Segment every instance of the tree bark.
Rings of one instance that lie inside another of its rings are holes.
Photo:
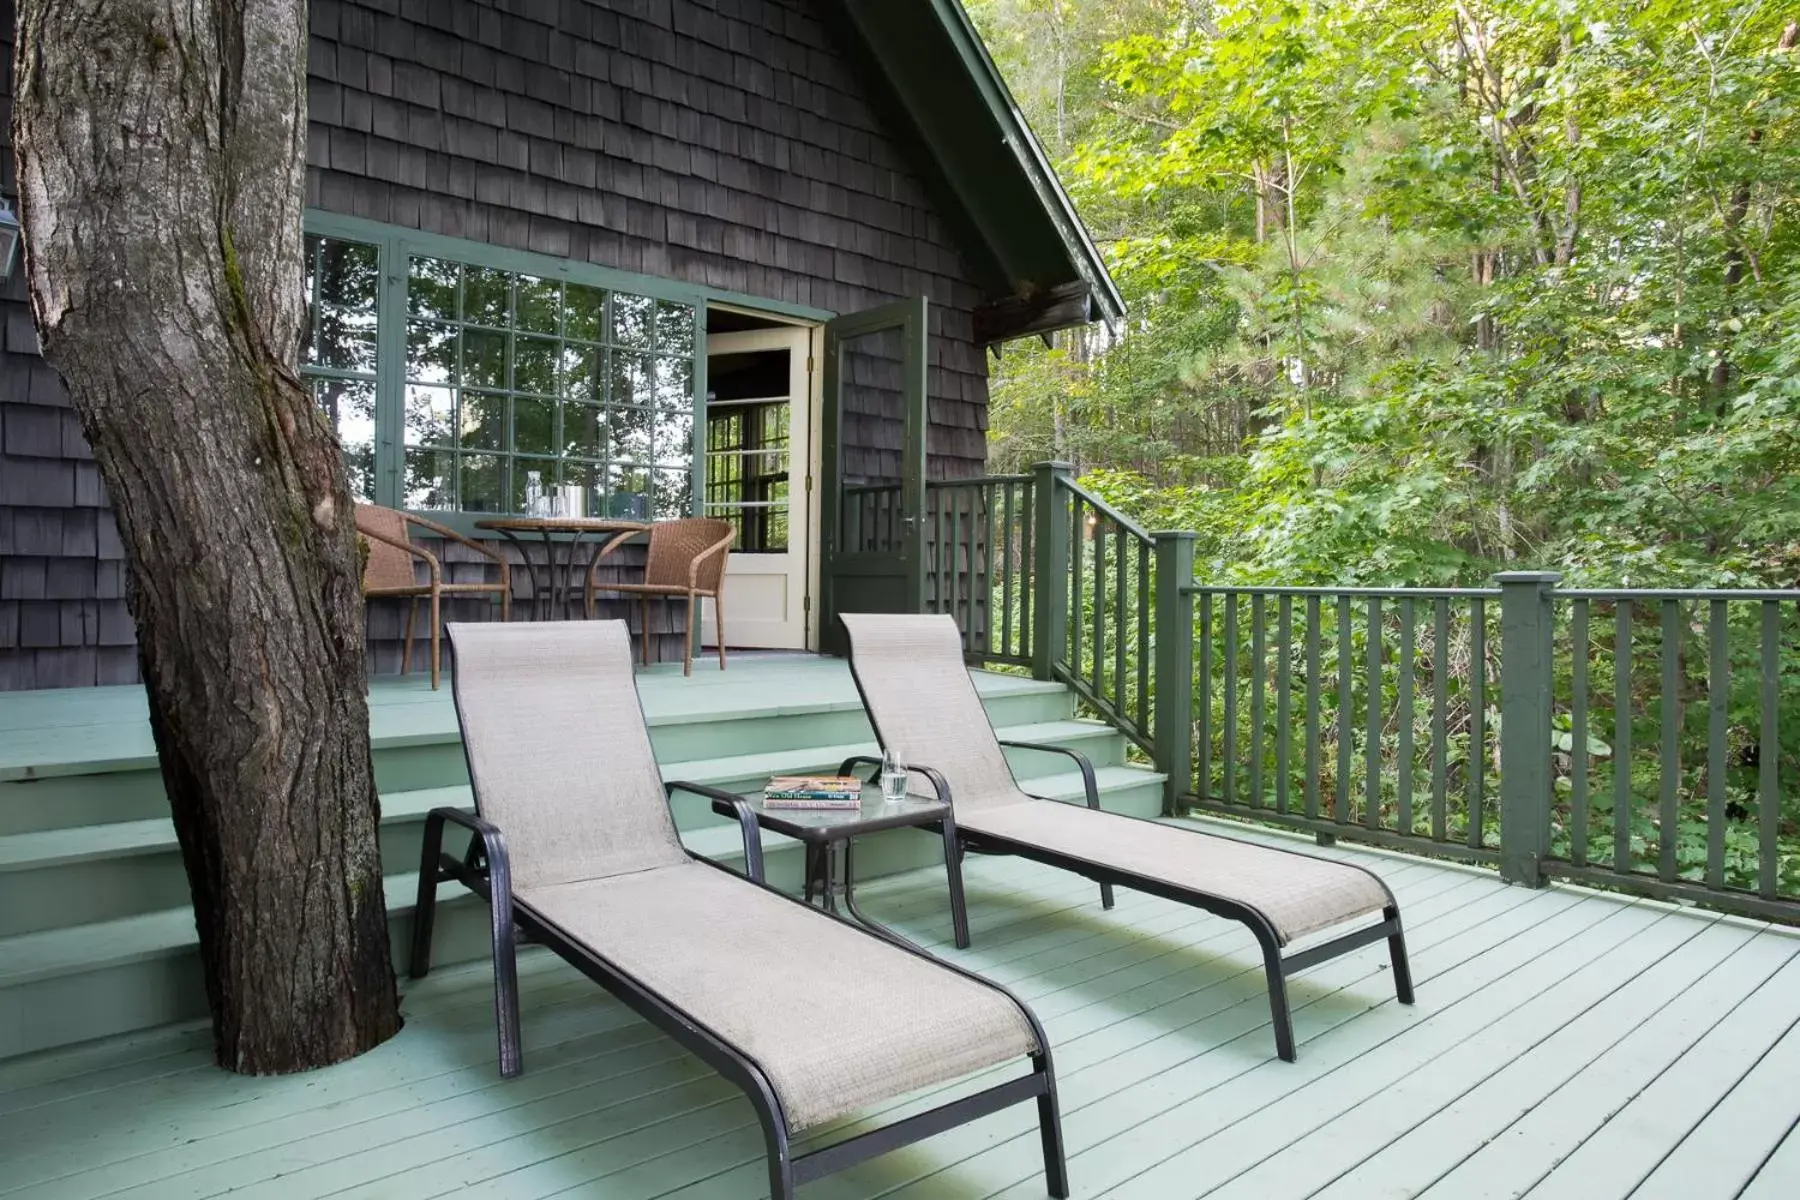
[[[130,564],[129,593],[163,777],[189,878],[220,1066],[249,1074],[288,1072],[330,1064],[373,1048],[400,1028],[382,892],[353,515],[339,449],[293,366],[306,316],[302,288],[306,25],[305,0],[220,0],[181,6],[146,0],[20,0],[15,48],[15,141],[29,288],[44,356],[65,378],[112,502]]]

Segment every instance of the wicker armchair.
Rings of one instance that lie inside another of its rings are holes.
[[[440,603],[444,595],[499,594],[503,621],[509,619],[512,595],[510,564],[497,551],[426,518],[381,506],[358,504],[354,519],[359,533],[367,540],[369,551],[363,575],[364,598],[408,598],[401,672],[409,674],[418,599],[430,600],[430,652],[431,686],[436,691],[440,682]],[[500,578],[497,583],[444,583],[442,565],[435,554],[411,542],[408,529],[414,525],[436,536],[463,545],[497,564]],[[428,568],[429,582],[418,582],[414,564],[422,560]]]
[[[641,659],[646,666],[650,663],[649,604],[652,597],[686,597],[688,609],[687,640],[684,649],[684,675],[692,675],[692,638],[700,596],[714,599],[720,670],[726,669],[726,650],[724,638],[722,589],[728,549],[736,533],[730,522],[700,517],[652,523],[648,533],[648,554],[642,584],[597,584],[598,569],[607,555],[642,532],[635,530],[617,535],[602,547],[590,563],[585,592],[587,617],[596,616],[595,598],[597,589],[639,595],[642,599]]]

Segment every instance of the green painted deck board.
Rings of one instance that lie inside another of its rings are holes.
[[[906,933],[1017,988],[1044,1020],[1057,1056],[1076,1196],[1476,1196],[1488,1163],[1511,1166],[1497,1176],[1552,1185],[1585,1162],[1637,1164],[1648,1197],[1704,1168],[1761,1200],[1800,1192],[1791,1081],[1800,1042],[1800,938],[1786,932],[1560,887],[1541,892],[1506,888],[1480,872],[1335,846],[1324,853],[1380,869],[1403,903],[1421,991],[1416,1011],[1397,1007],[1379,947],[1324,964],[1293,981],[1300,1064],[1273,1062],[1258,960],[1238,926],[1131,892],[1105,914],[1090,883],[1018,860],[968,860],[975,947],[949,951],[941,872],[923,871],[868,885],[865,905]],[[146,1033],[0,1063],[0,1194],[22,1198],[215,1195],[235,1186],[259,1197],[549,1196],[574,1188],[613,1198],[759,1196],[761,1147],[746,1104],[674,1045],[550,956],[531,951],[522,963],[527,1074],[505,1083],[494,1073],[490,975],[482,964],[447,969],[406,990],[407,1030],[372,1055],[324,1072],[278,1080],[240,1080],[207,1067],[204,1033],[193,1028]],[[1028,1113],[1003,1113],[807,1188],[809,1200],[1043,1195]],[[1594,1130],[1561,1119],[1592,1102],[1619,1112]],[[887,1105],[889,1117],[929,1101]],[[1724,1137],[1752,1123],[1755,1137]]]

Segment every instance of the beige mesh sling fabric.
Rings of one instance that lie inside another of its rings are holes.
[[[1002,1098],[985,1091],[983,1112],[1052,1092],[1046,1047],[1028,1011],[1004,990],[688,855],[674,826],[639,702],[625,625],[609,621],[450,626],[458,661],[453,683],[479,816],[503,837],[511,877],[510,910],[529,931],[609,988],[649,995],[675,1035],[690,1034],[755,1081],[764,1078],[778,1104],[782,1136],[830,1122],[882,1101],[1025,1057],[1033,1061],[1034,1092],[1015,1080]]]
[[[1292,941],[1371,914],[1392,911],[1391,923],[1372,927],[1381,936],[1399,937],[1398,913],[1388,889],[1375,874],[1353,865],[1103,811],[1092,794],[1089,807],[1030,797],[1018,786],[964,662],[959,628],[949,615],[841,614],[849,638],[853,673],[880,741],[907,764],[934,767],[949,783],[959,835],[972,846],[1023,854],[1088,875],[1104,883],[1153,890],[1234,915],[1240,908],[1273,954]],[[1286,1013],[1283,997],[1276,1035],[1286,1057],[1292,1057],[1279,1026]]]

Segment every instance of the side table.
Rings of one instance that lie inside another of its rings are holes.
[[[805,850],[806,900],[810,903],[816,893],[824,910],[837,913],[840,893],[848,915],[873,931],[891,938],[900,936],[864,915],[856,905],[854,894],[854,840],[859,836],[896,828],[941,829],[955,942],[958,949],[970,946],[962,879],[960,848],[951,806],[945,801],[910,796],[896,803],[885,802],[877,785],[864,786],[859,809],[812,809],[768,808],[761,797],[745,797],[759,828],[801,841]],[[735,808],[724,800],[714,799],[712,809],[723,817],[736,818]]]

